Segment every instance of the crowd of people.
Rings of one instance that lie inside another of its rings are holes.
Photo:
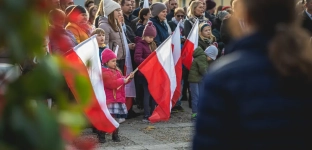
[[[97,6],[93,0],[86,0],[84,7],[76,4],[71,0],[52,0],[54,7],[49,14],[49,45],[51,54],[64,55],[75,46],[96,34],[99,47],[99,56],[102,66],[104,86],[107,100],[107,106],[109,111],[120,124],[127,119],[140,116],[133,109],[133,104],[144,110],[143,121],[147,122],[156,105],[148,89],[148,83],[144,75],[139,72],[126,75],[125,71],[126,45],[130,50],[133,69],[136,68],[171,35],[179,24],[181,35],[181,49],[197,20],[198,22],[198,47],[195,47],[192,66],[189,70],[183,66],[182,86],[183,88],[179,102],[172,108],[172,112],[183,112],[181,101],[188,101],[193,113],[189,115],[192,121],[197,121],[194,141],[195,149],[212,146],[217,146],[226,142],[235,147],[239,143],[231,142],[236,134],[245,136],[243,140],[250,140],[247,135],[254,131],[261,139],[262,137],[259,125],[264,128],[265,124],[249,119],[260,117],[254,112],[249,112],[248,106],[259,107],[260,114],[269,114],[276,110],[259,101],[264,99],[273,105],[282,104],[283,108],[288,106],[280,101],[288,99],[290,108],[295,106],[297,111],[306,104],[311,107],[311,102],[303,101],[312,96],[302,98],[298,108],[291,97],[286,97],[278,92],[279,77],[284,81],[289,81],[294,85],[300,85],[307,81],[306,86],[311,83],[309,68],[312,62],[302,55],[310,55],[303,40],[306,36],[309,41],[312,36],[312,0],[300,0],[296,6],[294,0],[285,1],[281,0],[232,0],[230,6],[217,6],[213,0],[191,0],[188,6],[180,7],[177,0],[169,0],[163,3],[148,1],[149,8],[143,8],[144,3],[142,0],[137,8],[134,0],[101,0]],[[136,96],[130,108],[126,106],[125,88],[121,86],[132,80],[135,82]],[[287,91],[296,90],[292,93],[305,95],[306,90],[298,90],[285,85]],[[98,135],[100,142],[105,142],[105,132],[94,130]],[[119,142],[118,129],[112,135],[114,141]],[[303,117],[305,112],[301,111],[294,114]],[[239,41],[241,35],[250,35]],[[271,143],[268,141],[263,141],[265,147]],[[268,43],[271,39],[275,42],[268,47]],[[237,118],[244,121],[243,125],[238,122]],[[270,116],[265,115],[263,119],[269,120]],[[216,64],[226,65],[224,69]],[[297,133],[290,132],[295,138]],[[254,104],[248,104],[252,98]],[[276,121],[284,122],[276,118],[272,116]],[[309,120],[306,125],[312,125]],[[122,34],[126,35],[126,42]],[[59,41],[66,41],[61,45]],[[251,145],[256,141],[250,141]],[[214,61],[220,59],[219,63]],[[280,139],[286,141],[291,139]]]

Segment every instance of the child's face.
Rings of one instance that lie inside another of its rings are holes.
[[[96,37],[98,45],[100,46],[104,45],[105,39],[105,35],[101,33],[99,35],[98,33]]]
[[[154,38],[155,37],[148,36],[144,36],[144,40],[148,43],[149,43],[153,42]]]
[[[204,27],[201,33],[203,37],[210,38],[211,34],[211,27],[209,26],[205,26],[207,27]]]
[[[116,61],[118,59],[115,58],[110,60],[107,62],[107,67],[111,69],[116,69],[116,64],[117,66]]]

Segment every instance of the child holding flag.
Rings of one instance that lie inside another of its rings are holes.
[[[134,57],[135,64],[136,62],[138,66],[154,51],[155,51],[157,47],[155,42],[153,41],[157,34],[156,29],[152,22],[148,22],[144,29],[142,37],[136,37],[136,47]],[[148,88],[148,84],[146,79],[139,71],[138,73],[138,83],[142,85],[144,90],[144,101],[143,99],[144,105],[144,113],[143,122],[147,122],[149,121],[148,119],[155,107],[155,102],[151,96],[149,91]],[[152,102],[151,106],[150,104],[150,99]]]
[[[102,73],[104,85],[105,94],[106,94],[107,107],[112,116],[120,123],[124,122],[128,112],[127,111],[125,93],[124,85],[128,83],[134,77],[134,73],[129,73],[131,74],[127,77],[122,76],[122,72],[120,70],[117,66],[116,61],[117,61],[117,57],[113,51],[107,48],[103,51],[101,56],[102,58]],[[121,142],[118,134],[118,128],[113,132],[112,137],[113,141],[117,142]],[[105,140],[105,135],[103,138],[103,135],[100,139],[100,140],[104,138]]]

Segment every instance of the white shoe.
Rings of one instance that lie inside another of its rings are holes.
[[[120,124],[124,122],[125,122],[125,118],[119,118],[118,121]]]

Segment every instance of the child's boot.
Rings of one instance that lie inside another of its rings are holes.
[[[119,128],[118,128],[113,132],[112,136],[112,140],[115,142],[120,142],[120,139],[118,134],[119,130]]]
[[[106,141],[105,136],[106,132],[101,131],[97,130],[97,135],[100,143],[105,143]]]

